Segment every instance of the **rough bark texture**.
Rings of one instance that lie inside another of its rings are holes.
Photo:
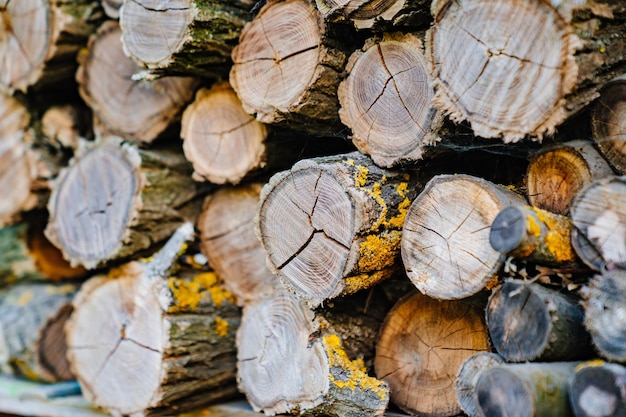
[[[455,386],[456,397],[460,407],[469,417],[479,417],[479,413],[474,402],[474,393],[477,382],[482,372],[495,366],[505,363],[504,359],[500,355],[490,352],[479,352],[472,355],[465,360],[457,372]]]
[[[391,390],[391,401],[406,412],[412,415],[445,417],[460,414],[461,410],[455,394],[455,377],[459,368],[470,355],[479,351],[489,351],[490,347],[487,327],[482,315],[482,305],[474,304],[468,301],[438,301],[418,293],[413,293],[401,299],[388,314],[381,328],[376,345],[375,373],[377,377],[388,382]]]
[[[358,29],[388,30],[395,28],[399,29],[408,27],[412,30],[427,27],[432,19],[429,12],[430,3],[422,0],[413,1],[405,0],[316,0],[317,9],[328,19],[334,20],[349,21]]]
[[[522,205],[526,203],[522,197],[510,190],[480,178],[467,175],[438,175],[431,179],[409,208],[403,228],[401,247],[403,264],[409,278],[422,293],[438,299],[460,299],[476,294],[491,282],[503,263],[503,258],[500,253],[492,248],[489,242],[490,226],[498,214],[503,208],[512,204]]]
[[[397,269],[404,218],[411,201],[421,187],[417,175],[381,169],[374,164],[370,158],[357,152],[332,157],[301,160],[290,170],[275,174],[263,189],[257,222],[258,234],[267,253],[269,269],[281,276],[285,285],[300,297],[317,306],[327,299],[367,288],[388,277]]]
[[[591,121],[593,138],[600,151],[613,167],[621,174],[626,174],[626,76],[622,75],[609,83],[602,89],[599,99],[593,108]]]
[[[581,364],[577,367],[575,375],[570,383],[569,397],[575,417],[595,417],[599,416],[614,417],[622,417],[626,415],[626,368],[617,364],[595,360]]]

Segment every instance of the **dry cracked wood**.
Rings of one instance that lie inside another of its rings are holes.
[[[626,415],[626,369],[622,365],[595,360],[584,363],[577,367],[576,372],[570,383],[569,396],[573,412],[576,417],[595,417],[599,416],[614,417]]]
[[[413,30],[427,26],[432,19],[429,12],[430,2],[421,0],[316,0],[317,9],[327,18],[334,20],[345,20],[350,22],[358,29],[377,29],[388,30],[392,28],[409,27]]]
[[[626,76],[621,76],[607,84],[602,90],[599,98],[593,109],[591,122],[594,141],[597,145],[599,150],[614,168],[621,174],[626,174]]]

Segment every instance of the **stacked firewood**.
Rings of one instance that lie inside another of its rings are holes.
[[[175,2],[148,0],[12,0],[0,5],[0,194],[0,372],[44,382],[77,379],[85,398],[114,415],[171,415],[240,396],[265,415],[382,416],[389,410],[424,416],[614,416],[626,414],[626,75],[626,3],[616,0],[433,0],[342,0],[180,0]]]

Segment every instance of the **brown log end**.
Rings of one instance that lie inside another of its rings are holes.
[[[626,79],[622,77],[619,79],[607,84],[603,89],[597,102],[593,108],[591,119],[593,138],[599,149],[613,167],[621,174],[626,174]]]

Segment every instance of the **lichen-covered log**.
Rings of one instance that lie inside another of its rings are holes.
[[[0,42],[0,88],[11,93],[17,90],[25,91],[31,88],[37,88],[45,86],[52,86],[56,83],[70,79],[76,70],[76,57],[80,49],[84,47],[89,36],[95,31],[103,16],[99,1],[89,0],[57,0],[22,0],[18,1],[6,1],[0,7],[0,15],[2,35]]]
[[[409,28],[413,30],[427,27],[432,19],[429,12],[430,2],[421,0],[316,0],[317,9],[328,19],[351,22],[358,29],[365,29],[384,30]]]
[[[64,326],[72,310],[71,303],[78,288],[76,284],[21,283],[10,287],[0,298],[0,371],[21,377],[44,382],[53,382],[73,379],[66,356]]]
[[[486,287],[494,278],[503,263],[504,257],[490,245],[489,238],[491,224],[501,210],[510,205],[522,205],[526,202],[521,196],[510,190],[489,181],[469,175],[439,175],[432,178],[411,205],[406,216],[402,233],[401,249],[403,264],[409,278],[422,293],[438,299],[461,299],[477,293]]]
[[[80,55],[80,65],[76,74],[80,95],[93,111],[95,132],[101,135],[113,134],[131,140],[149,143],[165,131],[167,127],[179,118],[184,106],[192,100],[198,79],[190,77],[165,77],[154,80],[133,79],[142,69],[125,55],[120,40],[122,32],[117,21],[106,21],[90,39],[85,53]]]
[[[469,356],[479,351],[490,351],[490,346],[487,327],[482,314],[483,304],[465,300],[439,301],[415,292],[399,300],[388,314],[381,328],[376,344],[375,373],[377,377],[389,383],[392,402],[406,412],[412,415],[439,417],[456,415],[462,412],[455,393],[456,374],[459,368]]]
[[[580,190],[594,180],[614,174],[607,162],[594,147],[593,142],[584,140],[576,140],[545,147],[533,155],[528,165],[525,180],[527,198],[532,205],[558,214],[567,215],[571,208],[572,201]]]
[[[609,83],[601,90],[600,96],[593,108],[591,116],[591,122],[593,138],[598,148],[611,165],[614,168],[622,175],[626,174],[626,76],[622,75]]]
[[[358,150],[371,156],[375,163],[386,168],[404,162],[409,162],[422,159],[425,146],[431,145],[438,139],[436,133],[440,118],[432,105],[434,91],[431,78],[428,72],[421,42],[417,36],[412,34],[387,34],[380,38],[372,38],[365,42],[364,47],[351,55],[347,67],[348,76],[339,86],[338,95],[341,106],[339,113],[342,122],[352,130],[351,138]]]
[[[523,1],[503,0],[459,1],[437,0],[431,7],[435,22],[427,35],[428,54],[437,90],[435,104],[455,121],[467,120],[477,135],[486,138],[500,137],[506,142],[517,141],[528,135],[538,138],[554,132],[556,126],[595,99],[602,85],[624,71],[626,64],[624,38],[626,14],[622,2],[609,0],[585,3],[571,13],[571,2],[558,2],[563,6],[559,10],[552,3],[541,0]]]
[[[333,33],[336,28],[326,22],[313,4],[307,0],[270,0],[261,9],[254,19],[246,25],[232,54],[233,64],[230,74],[230,82],[239,97],[246,112],[255,115],[259,121],[271,124],[279,123],[293,129],[321,135],[335,133],[342,129],[339,122],[337,90],[347,58],[339,43],[340,36]]]
[[[186,0],[178,0],[174,2],[164,2],[152,0],[125,1],[119,12],[120,25],[123,33],[122,40],[126,54],[141,66],[146,68],[152,73],[162,74],[195,75],[214,78],[227,76],[232,64],[231,55],[233,47],[237,44],[242,27],[252,18],[249,12],[256,0],[220,0],[216,1]]]
[[[494,290],[489,299],[486,311],[486,318],[491,339],[497,352],[509,362],[536,361],[564,361],[586,359],[594,355],[591,339],[583,324],[584,312],[577,298],[570,294],[536,284],[519,280],[509,280]]]
[[[151,416],[179,413],[234,396],[237,391],[235,379],[236,369],[235,334],[240,322],[240,312],[231,296],[220,287],[216,275],[212,272],[178,270],[169,275],[168,271],[185,241],[193,236],[193,226],[188,223],[181,226],[160,252],[148,261],[129,263],[112,270],[108,275],[94,277],[84,284],[74,302],[74,313],[66,325],[68,354],[71,367],[79,382],[84,396],[93,403],[117,415]]]
[[[614,417],[626,415],[626,368],[620,365],[597,360],[581,363],[576,369],[576,373],[570,383],[569,396],[573,412],[576,417],[595,417],[599,416]]]
[[[578,193],[572,204],[570,216],[575,227],[575,232],[572,236],[572,244],[579,257],[589,266],[598,271],[615,266],[622,268],[626,266],[626,210],[626,176],[609,176],[590,183]]]
[[[350,331],[345,333],[337,330],[336,316],[331,320],[317,314],[292,294],[282,289],[258,302],[247,305],[244,309],[241,325],[237,337],[238,359],[238,379],[239,387],[255,410],[262,411],[267,415],[286,413],[303,415],[352,416],[382,416],[389,402],[389,388],[386,383],[368,375],[363,359],[348,354],[348,349],[356,344],[353,340],[369,340],[369,347],[373,348],[377,327],[372,327],[372,321],[358,318],[358,310],[353,310],[352,320],[359,325],[349,327]],[[352,339],[349,343],[347,337]]]
[[[476,353],[467,358],[460,367],[456,375],[455,390],[458,403],[462,411],[470,417],[479,417],[480,415],[474,402],[474,391],[478,380],[482,372],[495,366],[505,363],[504,359],[499,355],[495,353],[485,351]]]
[[[371,286],[390,276],[398,267],[402,227],[407,210],[420,188],[419,174],[381,169],[368,157],[358,152],[334,156],[301,160],[290,169],[274,175],[263,189],[257,222],[258,234],[267,253],[269,269],[281,276],[286,286],[314,306],[339,295],[352,293]]]
[[[191,167],[185,159],[180,149],[169,145],[142,150],[116,137],[107,137],[85,147],[74,157],[67,168],[62,171],[54,185],[48,206],[50,217],[45,233],[49,240],[62,251],[65,258],[72,264],[93,268],[113,258],[123,259],[148,249],[164,240],[183,222],[196,219],[200,212],[206,187],[202,187],[191,179]]]

